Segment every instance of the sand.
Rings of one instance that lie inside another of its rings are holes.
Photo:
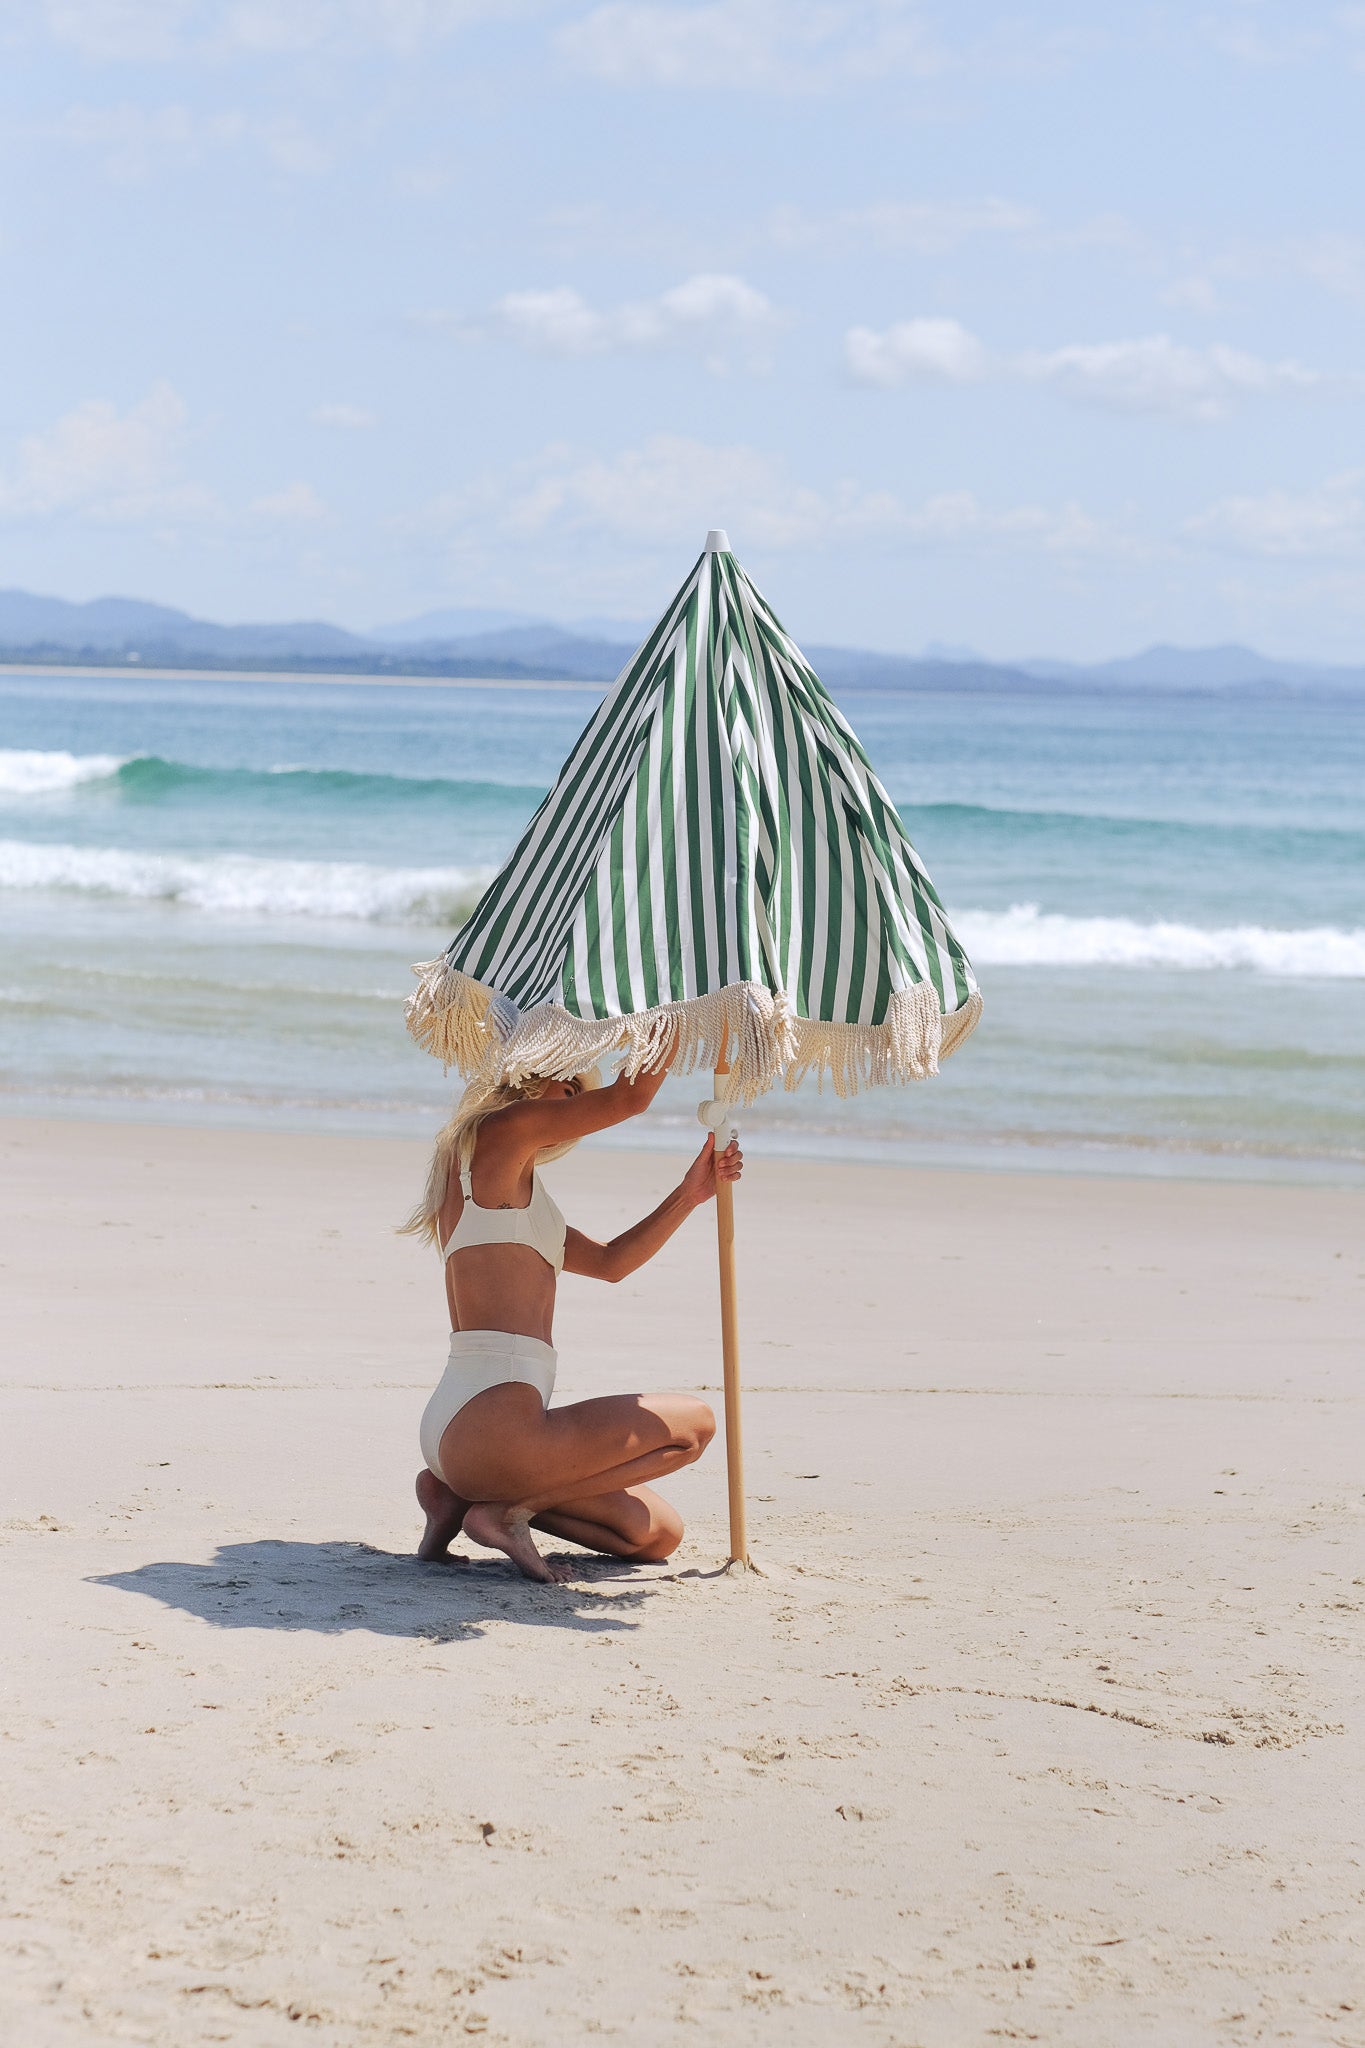
[[[738,1209],[755,1577],[716,1576],[725,1547],[720,1447],[670,1486],[690,1536],[668,1564],[634,1569],[588,1558],[567,1588],[531,1587],[498,1558],[442,1568],[413,1563],[416,1421],[445,1349],[435,1262],[385,1230],[413,1194],[422,1152],[406,1142],[16,1120],[2,1124],[0,2035],[17,2044],[366,2044],[647,2042],[946,2048],[1017,2039],[1078,2047],[1365,2042],[1361,1400],[1365,1201],[1322,1190],[751,1162]],[[708,1214],[619,1289],[566,1281],[558,1321],[563,1394],[716,1383],[714,1241]],[[607,1234],[672,1184],[680,1158],[583,1150],[551,1172],[571,1219]]]

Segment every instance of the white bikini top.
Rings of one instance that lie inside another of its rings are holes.
[[[459,1177],[464,1200],[460,1218],[443,1251],[443,1261],[459,1250],[487,1244],[523,1244],[538,1252],[557,1276],[563,1270],[566,1230],[565,1219],[537,1174],[533,1174],[530,1204],[520,1208],[482,1208],[473,1199],[471,1165],[462,1166]]]

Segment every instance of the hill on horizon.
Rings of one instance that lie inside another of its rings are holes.
[[[0,661],[33,665],[133,666],[159,668],[231,667],[486,678],[494,680],[612,681],[634,652],[647,628],[636,622],[597,618],[567,623],[494,608],[466,607],[432,611],[359,634],[320,620],[222,625],[158,603],[114,596],[79,603],[13,589],[0,591]],[[957,689],[1123,686],[1168,689],[1229,689],[1284,686],[1365,689],[1365,665],[1354,667],[1271,657],[1235,644],[1189,649],[1159,643],[1137,653],[1089,664],[1038,657],[997,662],[961,646],[933,643],[919,656],[813,643],[804,651],[827,685],[842,689],[950,688]]]

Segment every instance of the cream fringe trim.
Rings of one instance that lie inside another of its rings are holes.
[[[981,997],[974,993],[962,1009],[944,1018],[931,984],[895,993],[887,1019],[880,1027],[829,1023],[795,1017],[788,996],[751,983],[733,984],[716,993],[605,1021],[573,1018],[560,1006],[544,1003],[522,1015],[505,1041],[487,1019],[493,992],[440,959],[417,965],[418,986],[406,1004],[408,1029],[418,1044],[446,1064],[489,1085],[537,1074],[566,1078],[616,1052],[624,1053],[620,1071],[632,1077],[670,1054],[676,1073],[714,1068],[727,1051],[732,1067],[727,1100],[746,1105],[781,1080],[789,1091],[813,1074],[821,1088],[828,1076],[838,1097],[850,1096],[866,1086],[924,1079],[969,1036],[980,1015]]]

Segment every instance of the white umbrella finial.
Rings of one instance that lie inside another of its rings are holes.
[[[705,552],[711,553],[730,552],[730,544],[725,530],[713,528],[708,531],[705,546]]]

